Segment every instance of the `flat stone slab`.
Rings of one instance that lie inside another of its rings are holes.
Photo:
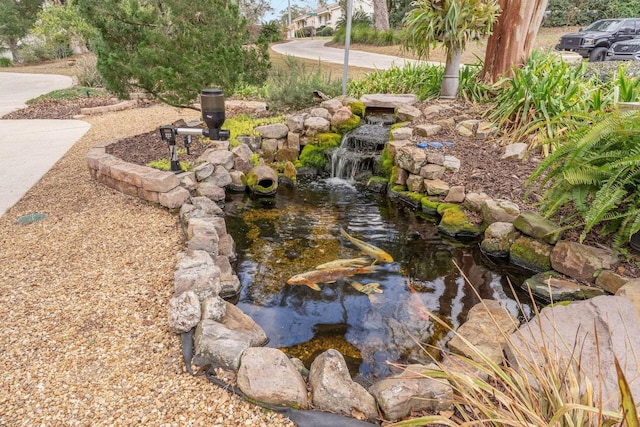
[[[359,100],[364,103],[366,107],[383,108],[396,108],[402,106],[414,106],[418,101],[417,96],[413,94],[364,94]]]

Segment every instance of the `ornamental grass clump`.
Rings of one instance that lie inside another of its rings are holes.
[[[295,57],[286,56],[283,67],[275,67],[271,72],[267,81],[267,99],[270,109],[274,111],[286,111],[301,110],[316,104],[313,97],[314,91],[319,91],[330,97],[338,96],[341,92],[341,81],[333,79],[330,73],[323,72],[319,61],[314,68],[309,68]]]
[[[378,70],[368,74],[363,78],[349,82],[347,91],[352,96],[358,98],[367,93],[412,93],[416,95],[420,101],[430,98],[438,97],[445,67],[420,64],[412,64],[408,63],[401,67],[395,66],[385,70]]]
[[[408,419],[391,425],[397,427],[430,425],[461,426],[488,426],[541,427],[545,426],[598,427],[619,425],[638,426],[637,413],[630,389],[621,370],[617,369],[622,403],[622,409],[618,411],[605,410],[598,396],[599,385],[590,382],[581,364],[581,348],[568,348],[570,355],[569,360],[562,358],[554,345],[567,347],[566,343],[537,342],[529,345],[516,344],[509,334],[502,333],[505,342],[504,351],[514,356],[509,358],[510,362],[495,363],[468,340],[458,334],[443,320],[433,313],[428,314],[435,323],[460,337],[473,354],[468,357],[448,353],[442,349],[438,349],[443,355],[443,360],[435,361],[439,369],[427,372],[426,376],[448,382],[454,389],[454,412]],[[530,361],[533,351],[542,356],[542,360]],[[533,321],[533,328],[542,327],[540,322]],[[540,313],[534,309],[537,320]]]
[[[501,88],[493,101],[496,107],[489,113],[489,119],[499,125],[506,135],[509,143],[518,142],[529,142],[535,147],[540,140],[551,141],[565,133],[578,127],[591,111],[602,108],[613,101],[613,94],[605,91],[594,77],[586,78],[586,66],[583,62],[577,67],[556,59],[552,53],[534,50],[529,59],[521,68],[515,70],[512,77],[505,78],[495,84],[495,88]],[[583,113],[583,115],[571,114],[566,113]]]

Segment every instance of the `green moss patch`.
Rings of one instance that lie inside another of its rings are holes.
[[[446,235],[459,239],[469,239],[476,238],[484,232],[483,227],[473,223],[460,206],[458,205],[447,204],[443,203],[438,206],[437,210],[442,216],[438,227],[439,231]]]
[[[335,132],[342,134],[344,134],[352,130],[360,124],[361,118],[355,114],[347,120],[337,126],[332,127]]]
[[[329,159],[326,153],[327,149],[313,144],[307,144],[303,149],[299,157],[299,166],[305,166],[314,168],[318,170],[323,170],[327,167]]]
[[[361,101],[354,101],[348,105],[350,108],[353,114],[361,118],[363,118],[365,114],[366,107],[364,103]]]
[[[342,139],[342,135],[337,133],[320,133],[315,136],[315,145],[325,149],[338,147],[341,143]]]

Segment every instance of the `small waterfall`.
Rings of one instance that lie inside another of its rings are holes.
[[[340,147],[334,150],[332,154],[332,165],[331,174],[332,178],[338,178],[351,181],[354,181],[358,174],[367,170],[372,170],[379,159],[382,150],[389,139],[390,128],[385,121],[380,121],[375,124],[365,124],[360,126],[345,134],[342,139]]]

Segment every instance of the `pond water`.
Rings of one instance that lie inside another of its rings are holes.
[[[426,310],[436,313],[455,329],[466,320],[467,311],[482,298],[501,300],[513,315],[519,316],[518,305],[510,289],[509,279],[516,289],[524,278],[524,272],[491,263],[479,251],[477,242],[462,243],[443,239],[434,221],[382,195],[360,190],[342,180],[328,179],[300,185],[295,189],[280,188],[274,198],[256,199],[244,194],[229,194],[225,205],[227,228],[236,241],[238,255],[237,272],[242,285],[237,305],[263,328],[270,340],[268,346],[278,348],[302,360],[307,368],[317,355],[332,347],[345,355],[352,376],[368,383],[395,372],[387,362],[429,362],[429,353],[437,357],[438,352],[432,346],[443,346],[450,338],[450,331],[434,323],[426,314]],[[289,285],[285,282],[293,275],[314,269],[316,265],[337,259],[362,257],[363,253],[340,235],[340,227],[351,235],[383,249],[394,257],[394,263],[380,264],[377,271],[321,285],[320,292],[302,285]],[[364,284],[377,282],[382,293],[364,294],[350,285],[354,280]],[[527,297],[517,296],[523,302]]]

